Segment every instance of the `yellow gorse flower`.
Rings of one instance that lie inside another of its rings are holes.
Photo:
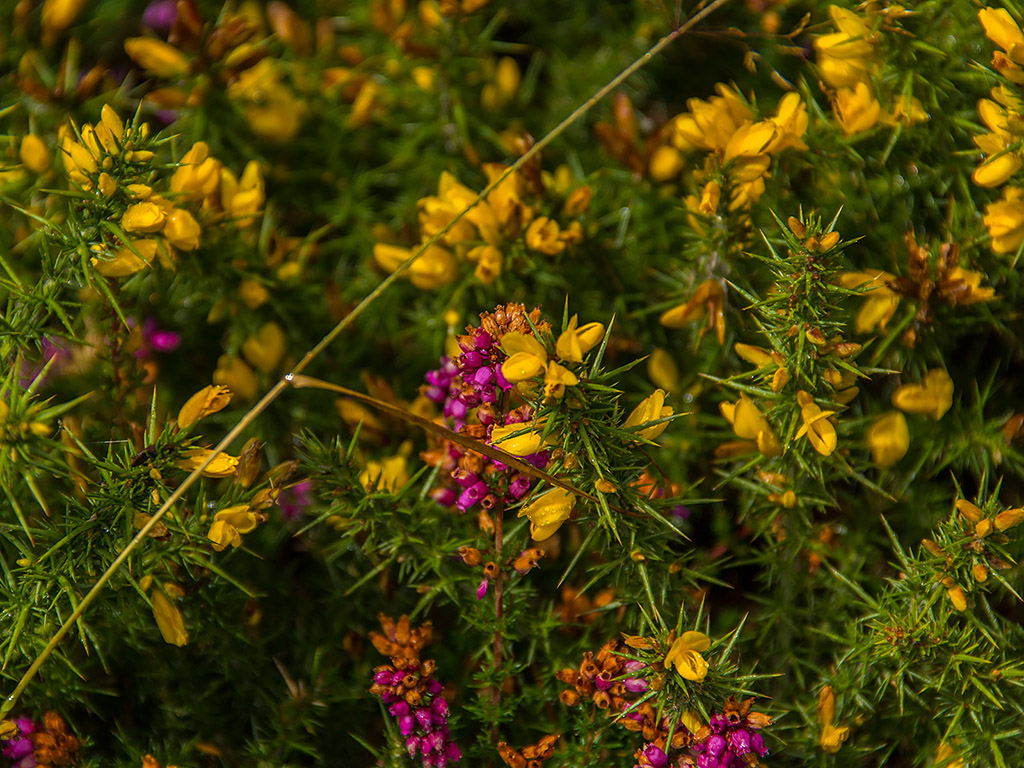
[[[882,114],[881,106],[874,96],[866,82],[857,82],[853,88],[840,88],[836,93],[833,106],[838,121],[844,133],[849,136],[864,132],[872,128],[879,120]]]
[[[573,315],[564,332],[560,334],[556,342],[556,353],[560,359],[571,362],[579,363],[583,362],[583,356],[598,344],[604,336],[604,324],[597,322],[589,323],[581,327],[577,327],[578,323],[577,315]]]
[[[876,67],[874,60],[874,47],[877,37],[862,19],[851,11],[833,5],[828,9],[838,31],[818,38],[813,42],[817,53],[818,68],[823,82],[834,88],[851,88],[857,84],[868,82],[872,73]]]
[[[830,421],[830,417],[834,416],[835,411],[824,411],[817,405],[806,391],[800,390],[797,394],[798,403],[801,408],[802,425],[795,435],[797,439],[806,435],[814,448],[820,455],[829,456],[834,452],[837,446],[837,435],[835,427]]]
[[[1002,200],[988,204],[985,209],[984,222],[992,239],[991,248],[995,254],[1013,253],[1019,250],[1024,240],[1024,188],[1011,187],[1004,190]]]
[[[259,521],[255,512],[247,504],[233,506],[220,510],[215,514],[213,523],[206,536],[212,543],[214,550],[222,551],[229,546],[236,548],[241,545],[242,541],[241,535],[248,533],[255,529]]]
[[[708,661],[700,654],[710,648],[710,638],[703,633],[695,631],[687,631],[673,642],[664,660],[665,666],[670,667],[674,666],[678,674],[685,679],[694,682],[702,682],[705,678],[709,669]]]
[[[531,538],[535,541],[542,541],[551,537],[570,516],[575,504],[575,497],[570,492],[560,488],[556,488],[537,497],[518,512],[518,517],[526,516],[530,521]]]
[[[951,406],[954,387],[952,380],[944,369],[932,369],[925,374],[921,384],[904,384],[895,391],[892,397],[892,405],[907,413],[926,415],[935,420],[941,419]]]
[[[93,251],[101,254],[91,258],[91,263],[99,274],[106,277],[125,277],[136,273],[149,266],[157,254],[159,244],[157,240],[151,239],[133,240],[130,245],[126,245],[111,253],[100,253],[99,247],[94,247]]]
[[[125,39],[124,48],[131,59],[148,74],[163,78],[174,78],[185,74],[189,67],[189,60],[180,50],[165,42],[153,38],[138,37]]]
[[[527,456],[539,452],[544,444],[544,440],[538,424],[537,429],[531,429],[529,425],[524,423],[518,423],[502,426],[493,426],[491,432],[490,441],[492,445],[515,456]]]
[[[237,458],[224,453],[218,453],[202,472],[203,476],[218,478],[231,477],[236,473],[238,462]],[[178,467],[188,471],[192,471],[201,465],[213,451],[205,448],[192,448],[187,452],[185,458],[178,461]]]
[[[866,435],[866,440],[871,453],[872,463],[881,468],[886,468],[901,460],[906,454],[909,448],[910,436],[906,420],[903,414],[898,411],[890,411],[876,419],[869,428]]]
[[[555,361],[551,360],[547,364],[544,381],[544,394],[546,398],[560,398],[564,395],[566,386],[576,386],[579,382],[578,378],[569,370]]]
[[[501,338],[501,346],[510,357],[502,364],[502,375],[511,383],[515,383],[530,379],[536,376],[546,369],[547,357],[547,352],[544,347],[534,336],[515,332],[505,333]]]
[[[168,598],[162,589],[156,588],[150,597],[154,618],[165,643],[181,647],[188,643],[189,637],[181,611]],[[164,585],[164,589],[171,591],[174,585]]]
[[[287,348],[287,338],[282,328],[275,322],[271,321],[261,326],[256,332],[251,334],[243,341],[242,352],[247,361],[257,369],[268,374],[275,371],[283,358]]]
[[[986,8],[979,11],[978,16],[987,37],[1004,50],[994,52],[992,62],[993,67],[1008,79],[1017,84],[1024,83],[1024,71],[1020,66],[1024,61],[1024,34],[1007,10]]]
[[[672,407],[664,405],[666,393],[663,389],[656,389],[654,393],[643,400],[630,414],[623,425],[625,429],[639,427],[647,423],[672,416],[674,411]],[[648,440],[655,440],[668,426],[669,422],[663,422],[640,429],[636,433],[639,437]]]
[[[186,429],[207,416],[220,411],[228,405],[233,394],[227,387],[216,385],[208,385],[189,398],[179,411],[177,418],[178,429]]]
[[[367,490],[373,489],[393,493],[400,489],[408,481],[407,460],[404,455],[398,455],[386,458],[381,461],[368,461],[359,477],[359,481],[362,487]]]
[[[774,433],[768,421],[761,413],[751,399],[744,392],[736,403],[722,402],[719,407],[722,414],[732,426],[736,435],[744,440],[753,441],[751,448],[755,447],[764,455],[770,457],[777,456],[782,453],[782,447]]]
[[[835,710],[835,699],[833,690],[830,685],[826,685],[819,693],[817,709],[818,721],[822,728],[822,732],[818,742],[823,750],[831,754],[838,752],[842,745],[848,738],[850,730],[849,726],[839,727],[834,726]]]
[[[36,174],[43,174],[51,167],[52,161],[49,151],[45,143],[40,137],[33,134],[28,134],[21,139],[19,151],[19,157],[23,165],[29,170]]]
[[[900,296],[887,286],[896,279],[895,275],[879,270],[867,270],[863,272],[845,272],[840,275],[840,283],[847,288],[856,288],[866,285],[872,286],[864,294],[864,300],[855,319],[855,329],[857,333],[867,333],[879,328],[884,332],[888,322],[893,316],[899,304]]]

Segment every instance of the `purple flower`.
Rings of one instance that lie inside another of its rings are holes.
[[[415,718],[411,715],[406,714],[399,717],[398,720],[399,729],[402,735],[407,736],[412,734],[416,723]]]
[[[476,593],[478,601],[479,600],[483,599],[487,592],[489,583],[487,578],[485,578],[479,583]]]
[[[633,693],[639,693],[647,690],[649,686],[649,682],[645,679],[641,678],[628,678],[623,680],[623,684],[627,691]]]
[[[729,748],[734,755],[741,756],[748,754],[751,750],[751,737],[750,732],[743,728],[739,728],[730,732],[728,738]]]
[[[644,759],[654,768],[665,768],[668,764],[668,760],[667,756],[663,750],[654,744],[648,744],[643,753]]]
[[[421,737],[415,735],[407,736],[406,747],[409,755],[414,756],[419,748],[421,741]]]
[[[759,758],[768,754],[768,750],[764,742],[763,736],[759,732],[755,732],[751,735],[750,744],[751,748]]]
[[[313,485],[308,479],[281,490],[278,499],[278,506],[284,518],[289,521],[293,521],[301,517],[305,510],[312,502],[311,490]]]
[[[153,0],[146,8],[143,14],[142,21],[143,25],[159,32],[169,32],[177,18],[177,4],[175,0]]]
[[[415,716],[421,728],[425,731],[430,731],[433,724],[433,719],[430,710],[427,708],[421,708],[416,711]]]

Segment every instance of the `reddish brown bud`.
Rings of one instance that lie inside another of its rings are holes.
[[[471,567],[475,567],[481,564],[482,558],[480,551],[477,549],[465,546],[463,546],[458,549],[458,553],[465,564]]]

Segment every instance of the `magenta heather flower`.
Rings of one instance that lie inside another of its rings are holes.
[[[768,752],[759,729],[771,724],[771,719],[762,713],[751,711],[752,698],[739,703],[733,696],[726,700],[722,713],[711,716],[709,735],[691,747],[697,753],[697,768],[738,768],[751,764],[752,756],[764,757]]]
[[[277,504],[284,518],[289,521],[293,521],[301,517],[305,510],[312,502],[312,483],[308,479],[282,489],[279,495]]]
[[[34,768],[38,765],[34,755],[34,745],[29,736],[39,728],[29,717],[21,716],[12,720],[18,729],[18,734],[7,740],[2,742],[2,749],[0,755],[9,760],[13,761],[11,768]]]
[[[467,334],[458,337],[459,353],[455,358],[442,357],[438,368],[427,373],[421,391],[424,396],[441,406],[444,419],[452,429],[475,439],[490,443],[492,430],[497,427],[530,422],[533,418],[532,408],[525,406],[510,410],[504,393],[512,388],[500,370],[508,357],[500,345],[500,338],[507,332],[532,333],[531,322],[537,329],[550,327],[540,319],[539,310],[533,310],[528,317],[523,305],[509,304],[481,315],[481,326],[467,328]],[[440,466],[446,487],[434,490],[431,495],[438,502],[464,513],[478,506],[486,510],[524,497],[533,485],[530,477],[513,471],[507,465],[464,450],[461,446],[449,442],[422,455],[433,466]],[[547,465],[549,456],[545,450],[523,458],[541,469]]]

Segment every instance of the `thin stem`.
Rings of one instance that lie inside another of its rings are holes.
[[[575,110],[517,160],[498,178],[484,189],[473,202],[460,212],[385,279],[311,349],[294,368],[273,386],[261,399],[217,445],[203,463],[189,474],[104,572],[22,676],[14,690],[0,706],[0,718],[12,710],[23,692],[41,667],[111,578],[167,512],[198,479],[205,468],[290,385],[292,378],[301,372],[346,329],[425,252],[443,237],[463,218],[507,178],[518,171],[531,159],[631,75],[643,67],[672,42],[729,0],[715,0],[706,7],[664,37]],[[496,593],[501,589],[500,575]]]
[[[504,503],[499,500],[492,511],[494,518],[494,560],[499,566],[499,570],[495,578],[495,588],[494,592],[495,606],[495,625],[493,643],[493,657],[492,664],[496,680],[492,694],[492,699],[496,713],[500,704],[502,681],[497,678],[502,663],[503,647],[503,633],[502,621],[504,613],[503,607],[504,573],[500,568],[502,559],[503,539],[503,523]],[[492,733],[492,741],[497,743],[497,722]]]

